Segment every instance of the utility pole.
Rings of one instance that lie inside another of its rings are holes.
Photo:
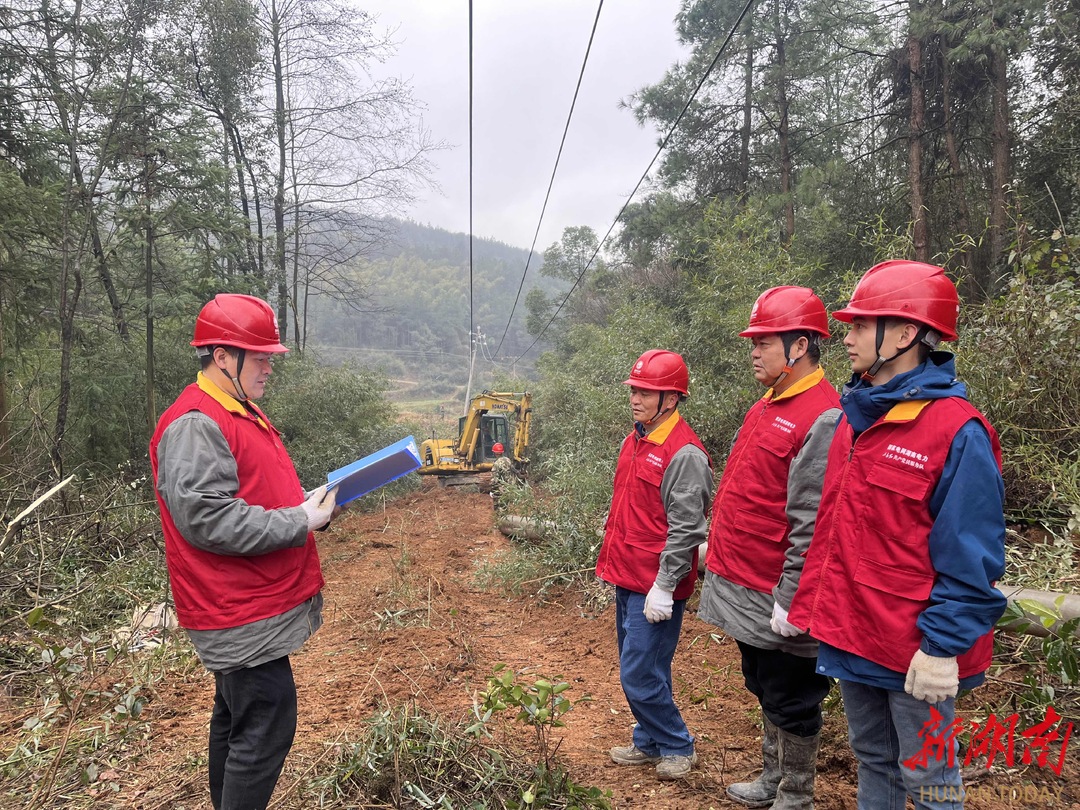
[[[479,326],[477,326],[475,335],[471,335],[471,358],[464,406],[463,411],[463,415],[467,415],[471,398],[471,390],[477,350],[480,343],[484,336]]]

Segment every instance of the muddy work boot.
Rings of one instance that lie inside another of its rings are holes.
[[[613,747],[609,753],[611,758],[616,764],[623,765],[644,765],[658,763],[662,760],[659,755],[649,755],[637,748],[634,744],[627,746]]]
[[[662,756],[656,767],[657,778],[662,781],[673,781],[685,778],[697,762],[697,755],[695,753],[689,756],[677,755]]]
[[[750,808],[762,808],[771,806],[776,798],[778,786],[781,780],[779,761],[779,730],[767,718],[763,716],[763,736],[762,745],[763,767],[761,775],[755,781],[735,783],[729,786],[726,791],[728,798]]]
[[[820,739],[820,733],[809,737],[801,737],[780,729],[779,734],[779,758],[782,777],[777,789],[776,798],[772,805],[773,810],[812,810],[813,804],[816,763]]]

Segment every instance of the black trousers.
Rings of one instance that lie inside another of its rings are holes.
[[[736,641],[742,655],[742,670],[747,689],[758,698],[765,716],[778,728],[800,737],[809,737],[818,733],[822,725],[821,702],[830,690],[831,680],[815,671],[817,659],[794,655],[783,651],[762,649]]]
[[[292,744],[297,724],[297,695],[289,658],[285,656],[255,667],[242,669],[227,674],[215,673],[216,691],[209,736],[209,784],[214,810],[265,810]]]

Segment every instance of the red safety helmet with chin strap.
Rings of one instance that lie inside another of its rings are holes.
[[[499,442],[493,444],[491,449],[493,453],[498,454],[503,454],[505,451],[504,445]]]
[[[823,302],[810,288],[796,286],[779,286],[767,290],[758,297],[751,311],[748,327],[738,334],[742,337],[806,330],[829,338],[828,317]]]
[[[264,300],[249,295],[224,293],[217,295],[202,308],[196,320],[194,335],[191,345],[197,347],[224,345],[257,352],[280,353],[290,351],[281,342],[276,316],[271,306]]]
[[[685,396],[689,396],[689,373],[683,358],[677,353],[665,350],[655,349],[646,352],[640,356],[632,368],[629,378],[623,381],[623,384],[646,390],[659,391],[675,391]]]
[[[856,317],[893,317],[921,324],[934,330],[943,340],[956,340],[959,300],[955,285],[946,275],[942,267],[909,260],[890,260],[875,265],[866,272],[856,286],[849,305],[831,315],[839,321],[849,323]]]

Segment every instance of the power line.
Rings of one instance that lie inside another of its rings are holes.
[[[755,1],[747,0],[739,16],[732,26],[727,36],[674,122],[660,144],[656,152],[632,191],[622,206],[600,242],[557,309],[534,340],[514,362],[520,361],[538,343],[557,316],[592,264],[614,229],[632,199],[648,176],[654,165],[707,79],[723,54],[741,23]]]
[[[469,315],[470,361],[463,413],[467,414],[469,405],[476,350],[475,341],[479,330],[475,327],[474,306],[474,266],[473,183],[474,161],[473,157],[474,81],[473,73],[474,61],[473,55],[474,7],[473,0],[469,0],[469,35],[468,39],[469,85],[469,146],[468,153],[469,175],[469,294]]]
[[[469,171],[469,304],[469,334],[472,335],[474,331],[473,256],[474,231],[473,218],[473,108],[474,83],[473,72],[473,0],[469,0],[468,68],[469,82],[469,145],[468,155]]]
[[[516,309],[534,251],[561,157],[578,96],[596,32],[604,0],[600,0],[594,20],[587,47],[582,64],[556,158],[545,196],[542,208],[525,267],[506,326],[494,353],[497,357],[505,340]]]

